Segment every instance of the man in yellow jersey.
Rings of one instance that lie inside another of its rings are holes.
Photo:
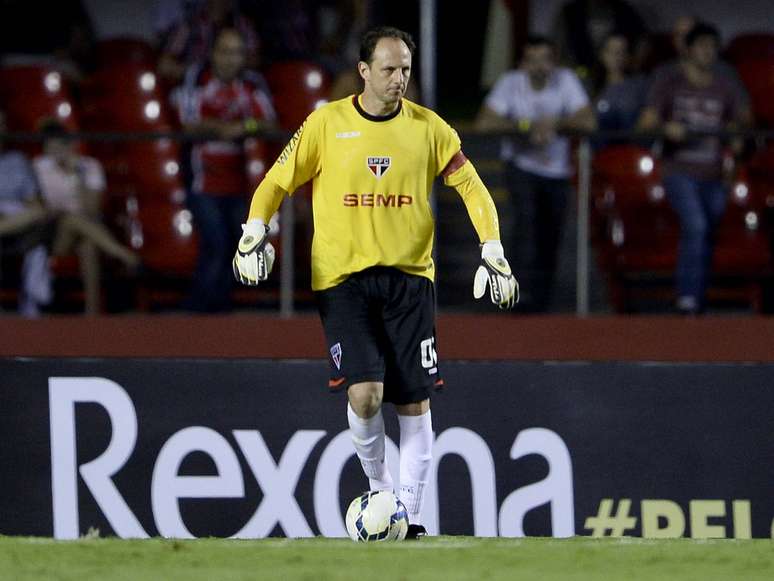
[[[474,276],[474,297],[481,298],[488,286],[493,303],[508,309],[518,300],[518,285],[503,254],[496,209],[486,188],[463,152],[458,134],[436,114],[403,98],[411,71],[412,55],[416,46],[408,33],[384,26],[365,33],[361,46],[358,70],[365,83],[362,94],[333,102],[312,113],[292,138],[254,193],[248,219],[233,262],[236,279],[251,286],[267,278],[274,260],[274,250],[266,240],[267,224],[284,197],[311,179],[313,184],[314,236],[312,246],[312,280],[330,353],[331,389],[347,389],[349,403],[347,413],[354,446],[372,490],[395,489],[385,461],[385,434],[381,405],[383,401],[395,404],[400,426],[400,482],[397,494],[407,507],[410,525],[407,538],[418,538],[427,533],[419,520],[430,466],[433,440],[429,398],[432,387],[442,385],[438,370],[435,337],[435,299],[432,249],[434,225],[429,198],[434,178],[439,175],[461,194],[482,245],[482,263]]]

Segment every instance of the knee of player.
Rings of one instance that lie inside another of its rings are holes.
[[[350,386],[348,393],[349,401],[352,408],[356,415],[361,418],[369,418],[375,415],[380,409],[382,402],[382,394],[381,385],[377,383],[361,383]]]

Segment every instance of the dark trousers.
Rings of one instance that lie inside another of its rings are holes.
[[[540,312],[547,311],[550,305],[564,218],[571,185],[567,179],[547,178],[525,171],[509,164],[506,176],[514,213],[517,232],[512,233],[508,257],[523,291],[524,304],[521,310]]]
[[[215,312],[227,310],[231,307],[230,296],[234,280],[231,263],[241,234],[241,225],[246,219],[247,209],[245,199],[241,196],[219,196],[202,193],[194,193],[189,196],[189,203],[200,238],[199,255],[190,293],[183,306],[187,309],[200,312]]]
[[[664,178],[664,185],[668,200],[678,215],[681,227],[676,278],[678,298],[694,298],[697,309],[702,310],[705,305],[705,297],[712,260],[714,245],[714,234],[725,210],[726,198],[726,190],[722,182],[717,180],[700,180],[684,174],[673,174]]]

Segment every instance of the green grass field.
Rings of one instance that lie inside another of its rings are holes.
[[[562,540],[533,538],[523,539],[489,539],[447,536],[402,543],[367,545],[322,538],[297,540],[273,539],[251,541],[214,539],[179,541],[157,539],[132,541],[108,538],[61,541],[39,538],[0,537],[0,579],[7,581],[100,580],[215,581],[277,579],[281,581],[338,579],[421,580],[481,579],[578,580],[623,580],[656,579],[660,581],[689,580],[774,580],[774,547],[771,540],[736,541],[732,540],[662,540],[577,538]]]

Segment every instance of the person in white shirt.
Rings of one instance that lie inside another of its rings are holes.
[[[511,131],[521,133],[521,138],[503,139],[501,155],[506,164],[506,179],[512,202],[517,203],[523,218],[518,222],[533,230],[527,236],[528,248],[526,253],[512,247],[510,254],[526,255],[527,265],[522,265],[525,281],[522,296],[528,310],[545,311],[549,306],[563,219],[570,190],[571,163],[569,139],[558,134],[564,130],[593,131],[596,127],[595,116],[588,97],[576,75],[569,69],[558,67],[555,44],[545,37],[530,36],[526,41],[518,69],[504,72],[487,96],[476,120],[476,128],[483,131]]]
[[[85,310],[88,315],[98,314],[100,307],[100,265],[98,251],[123,262],[129,269],[136,269],[140,261],[138,255],[117,240],[101,221],[101,199],[106,187],[104,173],[100,164],[96,159],[79,154],[75,144],[67,133],[67,129],[55,120],[44,122],[41,131],[44,135],[44,154],[35,158],[33,165],[46,210],[56,219],[56,231],[52,251],[55,256],[67,255],[75,250],[79,258],[85,293]]]
[[[48,222],[47,214],[39,200],[38,189],[31,165],[23,153],[7,148],[0,138],[0,212],[0,248],[4,253],[14,253],[23,255],[20,280],[21,286],[18,298],[18,310],[21,315],[27,317],[36,317],[40,315],[40,307],[48,304],[51,299],[50,274],[48,268],[48,256],[45,244]],[[7,131],[4,111],[0,110],[0,136]],[[0,279],[4,273],[0,271]]]

